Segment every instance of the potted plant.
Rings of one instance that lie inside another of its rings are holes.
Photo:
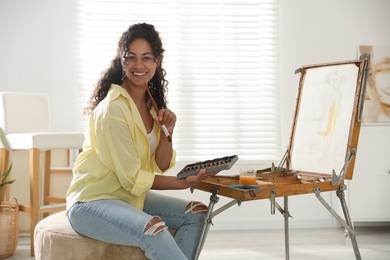
[[[4,188],[8,185],[12,184],[16,180],[9,180],[8,177],[11,172],[12,168],[12,163],[4,172],[0,170],[0,242],[0,259],[7,257],[13,254],[16,248],[18,241],[18,228],[19,208],[17,200],[13,198],[9,201],[4,201]],[[9,147],[4,132],[0,127],[0,138],[1,142],[6,149]],[[0,169],[4,169],[3,168],[0,164]]]

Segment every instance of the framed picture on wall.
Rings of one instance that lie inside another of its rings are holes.
[[[390,123],[390,46],[361,45],[359,48],[359,54],[368,53],[371,55],[370,70],[368,79],[363,112],[363,123]]]

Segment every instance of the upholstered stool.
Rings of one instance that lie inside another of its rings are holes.
[[[35,244],[34,250],[36,259],[39,260],[54,260],[58,259],[79,260],[118,259],[147,259],[141,249],[137,247],[116,245],[110,244],[83,236],[77,233],[73,230],[67,217],[65,211],[61,211],[45,218],[36,225],[34,238]]]

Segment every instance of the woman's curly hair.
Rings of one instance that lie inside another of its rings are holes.
[[[97,84],[91,97],[88,105],[85,110],[85,114],[90,114],[102,100],[106,97],[112,83],[120,85],[124,81],[123,72],[123,66],[126,62],[126,53],[128,50],[130,44],[137,39],[145,39],[151,46],[154,56],[155,62],[159,61],[156,70],[156,72],[150,81],[148,86],[159,109],[166,108],[167,101],[166,100],[166,94],[168,82],[165,78],[166,72],[162,67],[162,63],[164,50],[162,44],[159,34],[152,25],[144,23],[138,23],[130,26],[122,35],[118,43],[117,53],[115,58],[113,59],[109,68],[103,72],[101,77]],[[149,107],[152,105],[147,94],[144,96]]]

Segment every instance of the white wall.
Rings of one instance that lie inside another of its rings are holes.
[[[280,11],[281,26],[280,31],[280,82],[282,118],[282,143],[286,146],[290,135],[291,121],[293,115],[298,78],[293,71],[303,65],[307,65],[328,62],[354,59],[358,57],[358,46],[363,44],[376,45],[385,45],[390,46],[390,35],[389,31],[390,19],[390,1],[386,0],[281,0]]]
[[[60,0],[0,0],[0,91],[19,91],[46,92],[51,95],[53,111],[53,130],[76,130],[76,122],[81,112],[76,110],[77,89],[73,59],[75,51],[74,34],[75,30],[74,1]],[[388,27],[390,23],[390,0],[280,0],[280,52],[280,80],[282,143],[284,150],[288,143],[295,101],[298,77],[294,72],[299,66],[334,61],[356,59],[358,46],[362,44],[385,45],[390,46],[390,35]],[[269,201],[245,202],[240,208],[236,206],[216,217],[214,228],[250,228],[283,227],[281,214],[270,216]],[[314,196],[296,196],[290,198],[290,210],[294,218],[291,222],[291,226],[332,226],[333,220],[328,212],[318,203]],[[166,193],[199,200],[207,202],[210,195],[196,190],[193,196],[187,191],[171,192]],[[325,199],[333,200],[331,194],[326,194]],[[222,198],[218,205],[222,205],[227,199]]]
[[[76,122],[75,117],[81,113],[75,110],[76,92],[74,62],[75,42],[74,44],[75,20],[73,6],[73,1],[59,0],[1,0],[0,6],[0,91],[12,91],[46,93],[50,94],[52,109],[52,116],[53,130],[71,131],[75,129]]]

